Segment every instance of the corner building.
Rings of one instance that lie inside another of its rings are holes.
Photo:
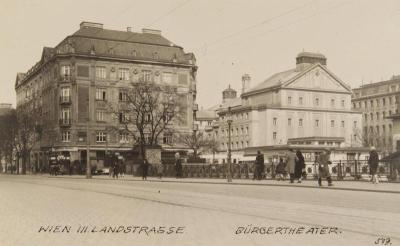
[[[79,30],[67,37],[54,48],[44,47],[40,60],[27,73],[18,73],[15,85],[17,96],[17,107],[32,107],[38,109],[40,113],[41,123],[44,129],[41,140],[35,146],[32,152],[30,163],[38,169],[47,164],[49,152],[55,152],[72,162],[77,160],[85,165],[87,143],[89,143],[91,164],[100,168],[104,165],[105,151],[122,152],[131,150],[133,145],[132,139],[122,133],[108,132],[108,126],[115,126],[119,124],[118,119],[107,111],[108,103],[117,104],[124,100],[124,89],[128,88],[132,82],[151,82],[168,84],[176,87],[182,104],[185,117],[181,124],[172,126],[180,132],[191,132],[193,125],[193,115],[192,111],[195,107],[196,93],[196,73],[197,69],[195,57],[192,53],[185,53],[182,47],[176,45],[162,36],[160,30],[143,29],[141,33],[134,32],[128,27],[126,31],[120,31],[104,29],[101,23],[81,22]],[[171,140],[171,136],[162,136],[159,141],[166,149],[178,147]]]

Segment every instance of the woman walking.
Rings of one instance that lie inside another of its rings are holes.
[[[290,183],[292,183],[294,182],[295,174],[295,166],[296,158],[297,158],[295,153],[293,149],[289,149],[289,153],[288,151],[286,159],[287,161],[287,170],[290,176]]]
[[[321,153],[317,159],[318,164],[319,168],[318,179],[318,185],[321,186],[322,186],[322,178],[326,178],[328,182],[328,186],[333,186],[332,181],[329,169],[329,164],[331,164],[330,157],[330,153],[331,153],[329,149],[326,149]]]
[[[375,147],[372,146],[369,155],[368,164],[369,166],[371,178],[372,183],[377,184],[379,183],[379,178],[378,180],[377,172],[379,161],[379,157]]]
[[[149,164],[146,158],[144,158],[142,164],[141,163],[142,175],[142,180],[147,180],[148,170]]]
[[[305,168],[305,162],[304,157],[300,150],[297,150],[296,153],[295,170],[295,179],[297,179],[299,184],[300,183],[302,182],[302,175],[303,171]]]

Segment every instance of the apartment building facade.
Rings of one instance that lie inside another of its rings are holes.
[[[173,43],[161,35],[161,31],[148,29],[143,29],[141,33],[133,32],[131,28],[123,31],[104,29],[101,23],[82,22],[79,29],[73,34],[68,36],[54,48],[44,47],[40,61],[27,72],[18,74],[15,86],[17,97],[17,108],[30,107],[39,109],[43,131],[42,136],[32,152],[31,162],[35,166],[45,165],[50,152],[56,152],[72,162],[77,160],[84,164],[87,154],[86,147],[90,146],[90,156],[91,164],[100,167],[104,166],[105,151],[123,152],[131,150],[134,144],[127,133],[110,132],[108,127],[118,125],[120,119],[111,115],[107,108],[110,103],[117,104],[125,101],[126,91],[133,83],[148,82],[176,87],[180,102],[184,105],[182,115],[184,115],[182,124],[172,126],[178,131],[191,132],[193,127],[193,110],[195,106],[196,94],[196,73],[197,69],[195,57],[192,53],[185,53],[183,48]],[[167,148],[177,147],[171,142],[171,136],[160,136],[160,143]]]
[[[362,135],[363,144],[367,146],[374,146],[376,147],[385,154],[390,153],[395,150],[395,145],[393,139],[393,116],[399,113],[397,107],[398,97],[400,90],[400,76],[394,76],[389,80],[367,84],[353,90],[352,105],[353,110],[357,111],[362,113],[363,126]]]

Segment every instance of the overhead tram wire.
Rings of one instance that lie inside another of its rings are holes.
[[[316,13],[300,18],[299,18],[292,22],[284,24],[261,33],[252,36],[249,38],[256,38],[267,34],[284,28],[312,18],[320,14],[331,10],[336,9],[345,5],[350,4],[350,2],[342,2],[340,3],[335,5],[327,9],[322,10]],[[229,38],[223,38],[219,39],[218,42],[222,42]],[[213,45],[217,44],[217,42],[214,42],[209,45],[207,45],[207,49],[208,48]],[[204,47],[204,43],[201,47],[196,48],[197,50]],[[273,18],[272,16],[271,20]]]
[[[156,19],[151,23],[147,26],[152,26],[156,23],[160,21],[162,19],[170,15],[177,10],[181,8],[193,0],[186,0],[186,1],[172,9],[166,13]]]
[[[295,12],[305,8],[311,5],[317,1],[318,0],[312,0],[300,6],[290,9],[279,14],[262,21],[258,23],[244,28],[240,30],[227,35],[213,41],[209,43],[206,43],[197,48],[194,50],[198,50],[205,47],[206,48],[217,44],[226,40],[234,37],[249,30],[256,28],[256,27],[264,25],[282,17],[289,15]],[[177,58],[181,57],[183,56],[177,56],[179,57]]]

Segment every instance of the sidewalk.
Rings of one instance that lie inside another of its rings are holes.
[[[323,186],[319,187],[316,180],[305,180],[301,183],[296,183],[290,184],[289,181],[263,180],[235,179],[233,179],[232,183],[228,183],[226,179],[193,178],[181,178],[179,179],[167,177],[161,179],[154,177],[149,177],[147,181],[143,181],[140,177],[133,177],[128,175],[123,178],[117,179],[110,178],[107,174],[107,176],[94,176],[91,178],[95,180],[116,181],[124,182],[128,181],[137,182],[184,183],[189,184],[203,184],[226,185],[237,185],[260,186],[273,186],[277,187],[300,188],[326,189],[335,190],[361,191],[368,192],[378,192],[400,194],[400,183],[386,183],[373,184],[369,182],[357,181],[333,181],[334,186],[328,187],[326,181],[323,181]],[[85,176],[74,175],[70,176],[66,175],[62,176],[55,176],[43,175],[49,178],[85,179]]]

